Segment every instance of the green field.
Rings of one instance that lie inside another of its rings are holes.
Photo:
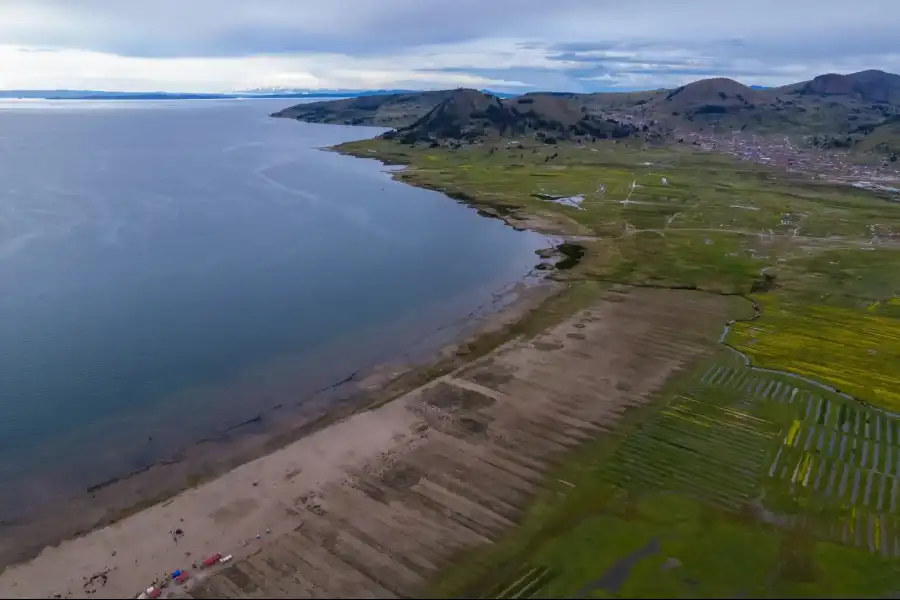
[[[385,140],[367,140],[342,145],[340,151],[408,166],[395,177],[409,183],[438,190],[500,216],[538,217],[546,231],[584,236],[588,252],[580,268],[566,275],[641,284],[690,286],[719,292],[748,292],[763,268],[776,266],[790,260],[804,260],[822,250],[867,245],[876,231],[881,239],[893,242],[893,231],[900,231],[900,207],[863,190],[825,185],[770,171],[757,165],[710,153],[696,154],[683,147],[650,148],[622,143],[548,146],[525,142],[515,146],[447,148],[412,147]],[[581,208],[562,205],[544,198],[582,196]]]
[[[730,343],[747,354],[760,366],[782,369],[828,384],[859,399],[893,411],[900,411],[900,319],[862,310],[818,304],[779,303],[777,296],[759,297],[764,314],[759,322],[738,324],[729,338]]]
[[[522,526],[501,542],[463,560],[436,583],[433,592],[446,598],[465,594],[484,597],[654,597],[752,597],[884,595],[900,587],[900,419],[791,378],[754,371],[726,355],[677,385],[644,415],[636,415],[616,439],[602,439],[575,455],[555,477],[560,484],[537,500]]]
[[[524,140],[520,145],[451,149],[402,146],[393,142],[371,140],[344,145],[342,151],[408,165],[398,179],[439,190],[512,222],[576,237],[586,254],[574,268],[553,273],[555,278],[695,289],[753,297],[760,309],[759,319],[734,323],[724,341],[766,371],[749,368],[739,354],[723,346],[719,359],[675,381],[647,407],[628,416],[622,428],[582,447],[561,466],[520,524],[503,539],[459,560],[429,590],[440,596],[513,597],[683,597],[888,595],[900,591],[900,419],[889,411],[900,411],[900,246],[894,232],[900,230],[900,205],[863,190],[819,184],[713,154],[695,154],[684,148],[647,148],[606,142],[592,146],[537,146]],[[581,207],[563,206],[547,198],[582,196]]]

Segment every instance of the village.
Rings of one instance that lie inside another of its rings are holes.
[[[841,183],[876,191],[900,194],[900,163],[885,160],[865,164],[852,155],[847,153],[803,146],[785,136],[767,136],[737,131],[727,135],[702,132],[678,132],[679,138],[701,150],[728,154],[743,160],[776,167],[792,173],[803,173],[831,183]]]

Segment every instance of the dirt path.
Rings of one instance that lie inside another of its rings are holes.
[[[175,569],[188,569],[194,576],[193,585],[166,592],[195,597],[384,597],[412,595],[458,553],[496,539],[519,520],[530,499],[543,484],[543,474],[569,450],[613,427],[624,410],[647,399],[672,373],[713,350],[730,306],[728,298],[697,292],[624,288],[532,340],[516,340],[470,365],[369,412],[360,413],[201,486],[101,530],[48,549],[33,560],[0,574],[0,597],[129,597]],[[215,552],[234,555],[233,562],[204,573],[190,566]],[[185,533],[176,540],[170,532],[178,528]],[[98,572],[106,575],[86,584]]]

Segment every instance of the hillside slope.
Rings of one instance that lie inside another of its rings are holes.
[[[860,136],[855,142],[855,149],[864,152],[871,152],[877,154],[883,154],[892,157],[894,161],[900,152],[900,117],[895,116],[885,121],[872,129],[866,129],[860,132]]]
[[[814,80],[780,88],[754,89],[729,79],[720,78],[701,80],[637,102],[631,107],[620,107],[619,110],[646,118],[653,118],[672,128],[687,130],[716,130],[720,131],[747,130],[764,133],[781,133],[794,135],[847,134],[860,127],[873,126],[900,112],[900,98],[894,91],[900,76],[868,70],[860,74],[818,77]]]
[[[297,105],[273,115],[313,122],[388,126],[397,129],[396,135],[411,140],[458,139],[530,135],[564,139],[584,137],[626,137],[639,133],[651,136],[681,131],[724,133],[743,131],[811,138],[815,136],[867,152],[884,152],[884,148],[893,148],[893,126],[880,127],[900,116],[900,75],[871,70],[847,75],[825,74],[808,81],[775,88],[753,88],[727,78],[704,79],[674,89],[621,93],[532,93],[507,99],[467,89],[385,95]]]
[[[291,118],[307,122],[335,124],[380,126],[389,127],[402,127],[412,123],[449,97],[454,91],[443,90],[393,94],[377,95],[300,104],[287,108],[273,114],[273,117]]]
[[[858,101],[862,103],[882,103],[900,105],[900,75],[893,74],[875,70],[868,70],[848,75],[834,74],[819,75],[810,81],[792,85],[780,90],[799,95],[816,96]]]
[[[405,141],[453,140],[472,141],[483,138],[533,135],[550,139],[569,139],[581,137],[606,138],[621,138],[631,136],[640,130],[634,125],[612,119],[605,119],[589,113],[568,97],[549,94],[531,95],[505,100],[471,89],[455,90],[452,95],[425,115],[407,127],[398,128],[394,135]]]

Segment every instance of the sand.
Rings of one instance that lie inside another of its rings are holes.
[[[496,539],[517,522],[533,495],[544,486],[544,473],[573,448],[613,427],[625,409],[646,401],[673,373],[714,352],[716,336],[731,306],[726,298],[696,292],[623,289],[534,338],[513,340],[494,352],[372,410],[353,415],[211,481],[104,528],[44,550],[38,557],[0,573],[0,597],[133,597],[157,579],[176,569],[186,569],[194,576],[187,586],[170,585],[165,594],[199,597],[392,597],[413,594],[460,553]],[[234,555],[234,562],[205,571],[190,566],[217,552]],[[173,540],[174,529],[185,532]]]

